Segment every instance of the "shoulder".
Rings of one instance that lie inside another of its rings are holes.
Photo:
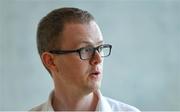
[[[50,102],[46,102],[41,104],[37,106],[36,106],[29,111],[53,111],[52,106],[48,103]]]
[[[44,104],[41,104],[37,106],[36,106],[29,110],[30,111],[43,111],[43,109],[46,104],[47,103],[42,103]]]
[[[140,112],[140,110],[135,107],[124,103],[111,98],[105,97],[104,97],[110,106],[112,110],[116,111],[120,111],[133,112]]]
[[[48,100],[45,102],[31,109],[30,111],[53,111],[53,108],[51,104],[52,97],[53,91],[52,91],[49,96]]]

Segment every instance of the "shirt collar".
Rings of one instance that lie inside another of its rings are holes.
[[[111,112],[112,110],[109,104],[106,99],[105,97],[104,99],[104,95],[103,97],[100,91],[101,90],[98,90],[94,92],[97,96],[98,98],[98,103],[96,109],[96,111],[104,111]],[[53,107],[52,106],[52,100],[53,92],[55,91],[52,91],[49,96],[48,100],[43,107],[43,110],[50,111],[54,111]]]
[[[98,91],[95,91],[95,93],[98,97],[99,100],[96,108],[96,111],[104,111],[111,112],[112,110],[109,104],[105,98],[104,99],[104,95],[103,97],[100,91],[101,90],[96,90]]]
[[[42,108],[43,111],[54,111],[54,110],[52,106],[52,98],[54,91],[52,91],[49,96],[48,100],[44,105]]]

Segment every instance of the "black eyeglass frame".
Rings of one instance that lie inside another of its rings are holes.
[[[100,56],[103,57],[108,57],[111,53],[112,45],[108,44],[103,44],[101,45],[100,45],[96,47],[92,47],[93,49],[93,53],[91,57],[86,59],[83,59],[81,55],[81,50],[86,48],[88,47],[84,47],[74,50],[50,50],[49,52],[53,54],[59,54],[57,55],[66,54],[73,53],[77,52],[79,55],[80,59],[85,60],[87,60],[91,58],[95,55],[96,50],[97,50],[99,54],[100,51],[99,50],[100,47],[106,48],[104,47],[108,47],[109,49],[109,54],[105,56]]]

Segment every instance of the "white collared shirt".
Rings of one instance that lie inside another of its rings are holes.
[[[99,100],[96,108],[96,111],[104,111],[111,112],[115,111],[128,112],[141,112],[136,108],[134,107],[124,103],[118,101],[104,96],[103,97],[100,91],[96,91],[95,93],[98,97]],[[30,111],[54,111],[54,109],[53,109],[51,101],[52,101],[52,96],[53,92],[51,92],[51,95],[50,93],[48,101],[38,106],[31,109]]]

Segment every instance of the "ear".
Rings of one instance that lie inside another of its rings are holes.
[[[58,69],[55,68],[57,68],[55,62],[54,63],[55,59],[55,58],[51,53],[46,52],[42,53],[41,58],[41,59],[45,67],[47,68],[52,72],[53,72]]]

